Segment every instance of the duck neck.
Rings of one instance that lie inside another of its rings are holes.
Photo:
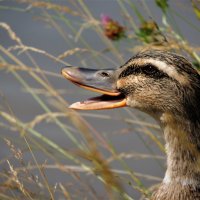
[[[164,131],[164,137],[166,142],[167,164],[167,169],[163,183],[166,184],[176,184],[178,183],[182,185],[193,185],[200,184],[200,131],[199,127],[200,127],[199,123],[193,123],[189,120],[181,118],[180,119],[176,118],[169,114],[164,113],[161,117],[161,125]]]

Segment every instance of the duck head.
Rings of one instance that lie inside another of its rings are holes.
[[[191,65],[184,57],[170,52],[160,51],[144,51],[134,56],[123,65],[117,69],[108,69],[104,70],[88,69],[76,67],[67,67],[62,69],[62,75],[66,78],[82,88],[94,91],[102,94],[101,96],[92,98],[88,100],[72,104],[69,108],[85,110],[110,109],[127,106],[133,107],[150,114],[154,116],[159,113],[164,113],[166,112],[176,114],[180,113],[191,112],[191,107],[197,99],[196,91],[199,90],[199,86],[196,85],[200,83],[199,75],[196,70],[193,69]]]

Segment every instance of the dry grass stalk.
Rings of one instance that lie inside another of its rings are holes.
[[[139,159],[152,159],[152,158],[154,159],[163,160],[165,159],[164,156],[154,155],[149,154],[133,153],[120,153],[118,156],[118,158],[122,159],[126,158],[124,159],[132,159],[130,158]],[[113,157],[111,157],[107,159],[107,163],[108,161],[109,163],[115,160],[115,158]]]
[[[46,165],[42,165],[35,166],[37,165],[31,165],[27,166],[28,171],[29,170],[33,170],[38,168],[38,166],[41,168],[42,166],[45,169],[58,169],[64,172],[71,173],[86,173],[88,175],[93,175],[93,174],[90,168],[85,168],[75,165],[67,165],[53,164],[55,165],[48,164],[44,164]],[[148,180],[157,181],[162,181],[162,178],[145,174],[140,174],[142,173],[135,172],[134,174],[138,177],[143,178]],[[124,170],[112,169],[111,170],[112,172],[117,175],[130,175],[130,172]],[[24,171],[24,167],[20,167],[15,169],[19,174],[20,171]]]
[[[8,51],[19,50],[18,55],[19,55],[27,51],[30,51],[45,55],[46,56],[55,61],[55,62],[59,62],[63,64],[69,64],[67,63],[62,61],[61,59],[65,58],[66,57],[70,56],[78,52],[85,52],[89,51],[88,49],[76,48],[68,50],[61,54],[56,57],[55,57],[47,52],[43,50],[30,46],[26,46],[24,45],[22,46],[16,45],[11,47],[10,48],[9,46]]]
[[[90,131],[86,125],[78,115],[73,111],[72,110],[69,114],[69,116],[74,125],[79,129],[81,133],[83,133],[87,141],[89,149],[89,152],[82,152],[85,157],[92,161],[94,165],[94,172],[100,174],[100,175],[103,179],[105,181],[106,187],[109,191],[108,190],[109,194],[112,190],[112,187],[114,187],[121,191],[123,191],[122,187],[118,180],[117,180],[115,176],[110,169],[107,163],[100,153],[97,148],[97,145],[94,140],[90,132]]]
[[[34,47],[26,46],[21,46],[18,45],[14,46],[10,47],[9,46],[8,51],[19,50],[21,51],[18,52],[18,56],[19,55],[23,53],[28,50],[39,53],[43,54],[47,54],[46,53],[44,50],[38,49]]]
[[[58,59],[62,59],[72,55],[78,52],[85,52],[89,50],[87,49],[76,48],[68,50],[61,54],[57,56]]]
[[[53,94],[49,93],[50,92],[46,90],[41,88],[29,88],[29,90],[24,89],[23,91],[29,93],[34,93],[40,95],[42,95],[48,97],[52,97],[52,95]],[[57,92],[59,95],[62,95],[67,93],[67,91],[63,89],[58,89]],[[59,77],[61,76],[57,76],[55,77]]]
[[[55,113],[47,113],[40,115],[36,116],[31,122],[27,123],[27,124],[26,126],[30,128],[34,128],[38,123],[40,123],[45,120],[45,121],[49,122],[48,121],[52,120],[57,117],[62,117],[60,116],[64,117],[68,116],[64,113],[61,113],[57,112]]]
[[[16,159],[19,160],[20,160],[21,163],[23,159],[22,151],[18,148],[15,147],[11,142],[11,141],[5,138],[4,139],[5,141],[8,146]]]
[[[18,177],[18,172],[15,170],[14,169],[12,165],[10,163],[8,159],[7,162],[10,170],[10,172],[12,176],[12,180],[15,184],[16,183],[17,186],[22,193],[27,197],[31,199],[32,199],[31,197],[24,187],[23,183],[21,182],[20,181]]]
[[[60,5],[52,3],[42,1],[26,0],[16,0],[20,3],[26,3],[30,4],[30,6],[38,8],[44,8],[49,10],[53,10],[56,11],[70,14],[76,16],[83,16],[79,14],[81,13],[79,13],[66,6],[62,5]]]
[[[1,22],[0,25],[1,28],[5,29],[8,33],[11,39],[15,41],[20,44],[22,43],[21,40],[16,34],[10,27],[9,25],[3,22]]]
[[[13,125],[16,125],[17,123],[17,119],[16,121],[15,117],[12,116],[5,112],[1,111],[0,112],[0,116],[1,116],[7,120],[7,121]]]
[[[75,41],[76,43],[79,39],[81,35],[84,30],[92,27],[96,27],[100,24],[99,21],[93,18],[87,18],[87,21],[81,25],[81,26],[77,32],[75,36]]]
[[[43,70],[36,68],[38,69],[32,68],[33,67],[22,65],[24,66],[18,65],[14,65],[7,63],[1,63],[0,61],[0,70],[3,69],[7,70],[8,72],[15,71],[24,71],[29,73],[33,72],[47,75],[61,78],[61,76],[62,75],[51,72]]]
[[[50,186],[44,170],[46,164],[46,160],[45,163],[43,163],[41,167],[40,167],[34,154],[26,138],[27,137],[24,137],[24,141],[25,141],[28,148],[35,163],[39,171],[44,182],[44,184],[46,187],[49,193],[50,197],[51,200],[54,200],[54,196],[52,190]]]
[[[8,50],[8,51],[19,50],[21,51],[18,52],[18,56],[19,55],[27,51],[30,51],[45,55],[46,56],[51,59],[55,61],[55,62],[59,62],[63,64],[68,64],[68,63],[61,61],[58,57],[54,57],[54,56],[50,54],[45,51],[34,47],[22,45],[18,46],[20,45],[16,45],[16,46],[9,47]]]
[[[64,195],[67,200],[71,200],[71,198],[70,194],[62,184],[63,183],[59,183],[59,186]]]

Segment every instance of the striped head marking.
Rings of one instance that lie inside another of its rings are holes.
[[[191,92],[195,90],[195,83],[200,83],[200,77],[197,72],[197,71],[193,69],[191,64],[183,57],[179,55],[169,52],[155,50],[153,51],[145,51],[138,54],[133,57],[120,67],[118,71],[119,76],[118,77],[117,86],[120,91],[127,96],[127,105],[137,108],[147,112],[163,112],[167,111],[174,112],[180,111],[183,106],[182,105],[185,100],[185,92]]]

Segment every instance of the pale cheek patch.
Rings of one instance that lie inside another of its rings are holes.
[[[127,82],[127,80],[123,78],[121,80],[120,78],[117,82],[117,88],[119,89],[120,88],[124,88],[126,86]]]
[[[141,109],[145,106],[142,104],[142,101],[138,101],[137,99],[133,99],[128,97],[126,101],[126,104],[131,107],[134,108]]]
[[[147,64],[151,64],[155,66],[161,71],[162,71],[167,74],[168,74],[169,77],[171,77],[176,80],[180,83],[185,85],[189,83],[189,80],[187,76],[185,74],[184,76],[178,73],[174,67],[170,65],[167,65],[165,62],[153,59],[154,58],[149,58],[147,59],[138,59],[134,60],[134,64],[141,66]]]

